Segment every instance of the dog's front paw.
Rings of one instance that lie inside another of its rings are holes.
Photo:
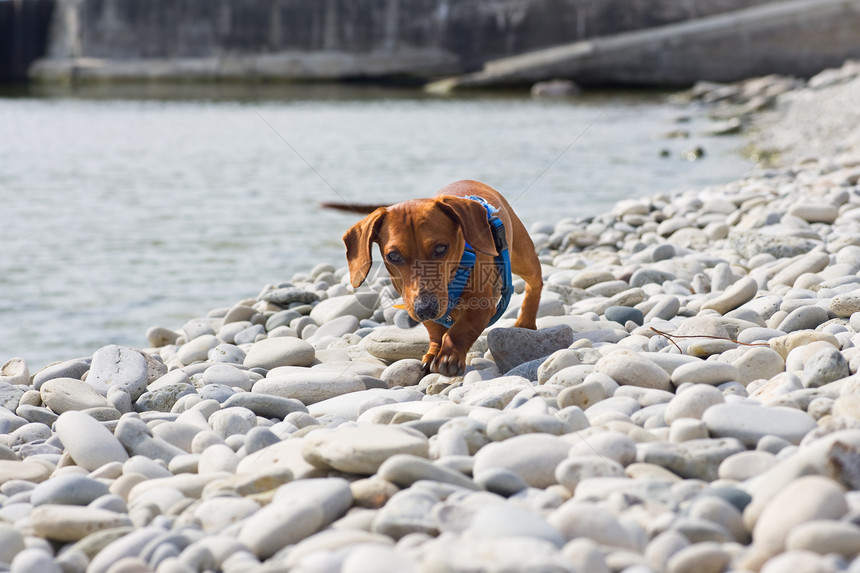
[[[425,375],[429,374],[431,371],[433,363],[436,357],[436,354],[427,353],[423,356],[422,361],[422,374]]]
[[[437,355],[434,366],[438,373],[448,377],[461,376],[465,373],[465,360],[463,356],[453,348],[444,349]]]

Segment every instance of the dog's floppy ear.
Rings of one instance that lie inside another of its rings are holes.
[[[473,200],[452,196],[444,196],[436,199],[437,205],[460,225],[466,241],[476,250],[489,255],[495,256],[499,254],[496,248],[492,235],[492,230],[488,221],[486,208],[480,203]]]
[[[352,286],[356,288],[364,282],[370,270],[372,264],[371,245],[386,213],[387,208],[381,207],[354,225],[344,234],[343,239],[346,246],[346,253]]]

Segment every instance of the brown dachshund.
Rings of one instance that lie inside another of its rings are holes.
[[[462,375],[465,369],[465,357],[472,344],[496,315],[503,275],[497,260],[504,244],[498,232],[495,241],[489,213],[501,220],[510,257],[510,270],[526,280],[525,297],[515,326],[534,329],[542,284],[541,265],[527,231],[506,200],[494,189],[479,182],[466,180],[453,183],[441,189],[434,198],[410,200],[386,207],[379,207],[347,231],[343,238],[347,252],[351,284],[358,288],[365,280],[372,264],[371,243],[377,243],[395,289],[402,295],[405,308],[412,319],[423,323],[429,333],[430,345],[422,360],[425,371],[433,370],[447,376]],[[467,244],[475,254],[474,266],[453,309],[448,310],[449,298],[448,286],[458,272]],[[447,320],[449,325],[441,324],[435,320]],[[483,198],[486,203],[468,197]]]

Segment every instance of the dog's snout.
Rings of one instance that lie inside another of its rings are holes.
[[[439,312],[439,302],[437,296],[430,294],[422,294],[417,297],[414,304],[415,315],[422,321],[434,319],[436,318]]]

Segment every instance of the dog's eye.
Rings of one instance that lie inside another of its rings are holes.
[[[386,256],[389,262],[394,264],[398,264],[403,262],[403,258],[399,252],[395,251],[390,251]]]
[[[444,244],[440,244],[435,247],[434,253],[436,257],[442,256],[447,252],[448,248],[448,246]]]

